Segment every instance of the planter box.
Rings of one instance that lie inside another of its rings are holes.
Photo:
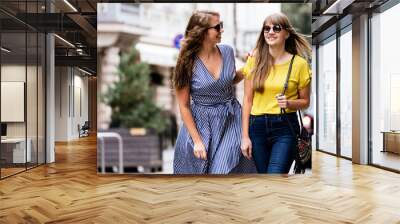
[[[119,128],[115,129],[110,129],[106,131],[117,133],[121,136],[123,145],[123,160],[124,170],[137,170],[143,172],[148,172],[161,171],[162,167],[162,139],[156,134],[148,133],[142,136],[132,136],[129,129],[123,128]],[[114,138],[104,138],[105,162],[105,166],[108,171],[111,168],[119,166],[119,149],[118,140]],[[101,148],[98,141],[97,155],[98,169],[101,170]]]

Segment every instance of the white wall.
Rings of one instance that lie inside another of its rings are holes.
[[[68,67],[56,67],[55,70],[55,141],[68,141],[68,119],[69,115],[68,108],[68,102],[69,98],[68,93],[69,78],[68,73]]]
[[[80,71],[77,75],[77,70],[75,70],[74,81],[74,97],[73,95],[75,105],[73,109],[74,109],[75,113],[72,113],[73,118],[72,121],[72,127],[71,134],[74,138],[78,137],[79,133],[77,128],[78,124],[83,125],[85,121],[88,121],[88,79],[89,78],[80,76]]]
[[[78,124],[83,125],[88,119],[88,78],[82,76],[82,73],[77,69],[69,67],[56,67],[55,100],[55,127],[56,125],[55,141],[70,141],[79,138],[78,128]],[[80,112],[80,105],[82,111]]]

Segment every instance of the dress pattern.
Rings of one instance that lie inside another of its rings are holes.
[[[221,53],[223,62],[219,78],[217,80],[210,74],[200,58],[196,57],[194,64],[190,91],[191,99],[191,111],[197,128],[207,152],[207,160],[198,159],[194,155],[193,151],[194,143],[184,123],[180,128],[175,146],[174,159],[173,165],[175,174],[208,174],[249,173],[256,173],[254,163],[243,156],[240,149],[241,137],[241,106],[233,94],[232,82],[235,75],[235,65],[233,49],[227,45],[221,44],[217,46]]]

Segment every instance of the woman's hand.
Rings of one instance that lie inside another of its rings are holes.
[[[202,141],[199,141],[194,143],[194,156],[199,159],[207,160],[207,153],[205,149],[205,147]]]
[[[194,147],[193,152],[195,157],[201,159],[207,159],[207,155],[205,149],[205,147],[201,140],[201,136],[200,136],[198,131],[194,120],[193,117],[190,106],[190,89],[187,85],[185,88],[179,89],[176,90],[176,95],[178,100],[180,112],[181,112],[182,119],[190,135],[191,139],[193,139]]]
[[[275,96],[278,102],[279,107],[285,109],[289,107],[289,103],[285,95],[278,94]]]
[[[244,77],[243,68],[240,69],[235,72],[235,76],[233,80],[233,84],[236,84],[243,80],[245,76]]]
[[[241,145],[241,149],[242,153],[246,158],[250,160],[252,158],[251,154],[252,156],[252,144],[250,138],[242,138]]]

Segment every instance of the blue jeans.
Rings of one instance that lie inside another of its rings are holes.
[[[285,115],[250,115],[250,121],[249,134],[252,144],[252,156],[256,166],[258,173],[266,173],[277,174],[288,173],[295,158],[297,139],[292,132],[294,131],[297,135],[299,131],[299,126],[296,113],[288,113],[285,118]],[[289,125],[289,121],[294,129],[292,130]]]

